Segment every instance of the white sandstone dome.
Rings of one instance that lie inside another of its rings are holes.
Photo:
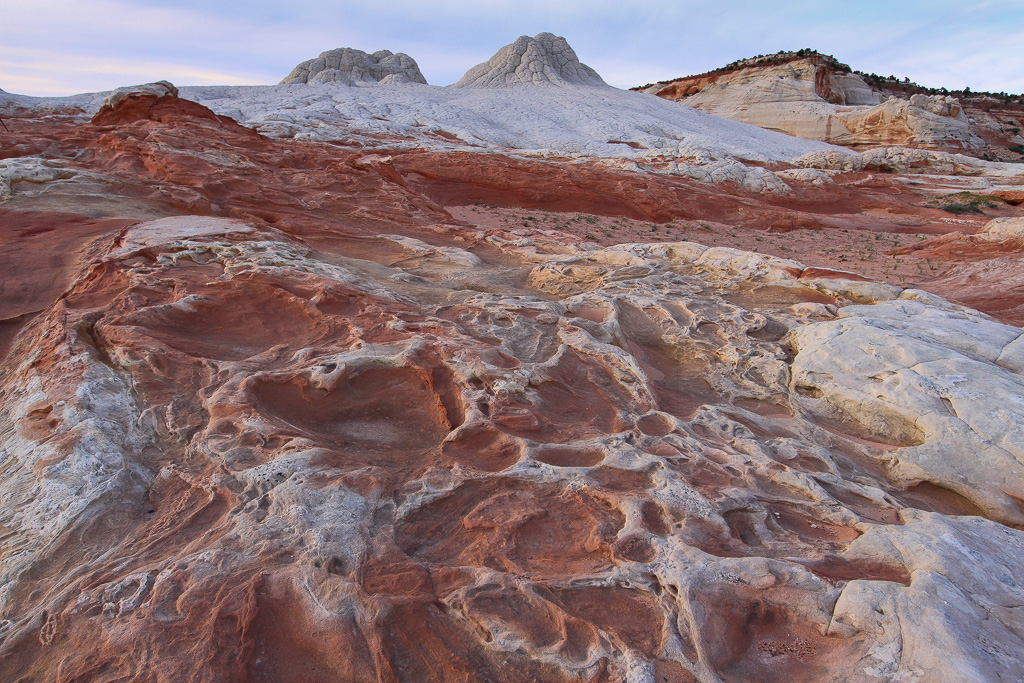
[[[473,67],[456,83],[449,87],[460,88],[500,88],[532,84],[565,86],[572,85],[607,86],[596,71],[580,62],[576,54],[564,38],[550,33],[541,33],[534,37],[522,36],[513,43],[502,48],[486,62]]]
[[[280,84],[306,83],[310,84],[338,82],[349,85],[360,83],[378,83],[391,84],[413,82],[426,85],[426,81],[414,59],[403,53],[393,53],[387,50],[382,50],[369,54],[363,51],[351,48],[338,48],[321,53],[319,57],[300,63]]]
[[[177,97],[179,93],[178,89],[168,81],[160,81],[151,83],[122,87],[113,90],[104,100],[101,107],[116,108],[125,98],[151,96],[157,98],[168,96]]]

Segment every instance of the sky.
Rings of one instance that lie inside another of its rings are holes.
[[[625,88],[711,70],[740,58],[808,47],[833,56],[861,71],[908,78],[925,86],[1024,94],[1024,0],[756,0],[672,0],[479,0],[472,2],[449,0],[318,0],[314,2],[263,0],[0,0],[0,89],[19,94],[45,96],[109,90],[121,86],[168,79],[177,86],[268,84],[280,82],[296,64],[335,47],[404,52],[415,58],[429,83],[445,86],[519,36],[548,31],[565,37],[583,62],[596,69],[609,84]]]

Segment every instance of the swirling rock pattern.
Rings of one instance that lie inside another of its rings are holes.
[[[1024,645],[1023,498],[1024,338],[1020,329],[930,294],[784,258],[692,242],[628,243],[605,247],[559,230],[488,228],[456,220],[443,207],[480,200],[666,219],[678,212],[718,212],[768,228],[798,209],[818,227],[859,206],[893,208],[902,177],[863,191],[863,175],[798,174],[785,198],[587,161],[421,150],[271,139],[190,101],[157,91],[126,96],[83,125],[55,104],[44,117],[12,119],[21,141],[3,148],[0,355],[0,680],[534,681],[1011,680],[1019,673]],[[1011,250],[1020,238],[973,240],[979,248]],[[967,238],[921,242],[924,252]]]
[[[5,677],[98,676],[208,680],[218,677],[285,680],[741,680],[764,676],[797,680],[887,680],[928,670],[941,659],[968,680],[1008,677],[1019,666],[1021,579],[1020,443],[1024,361],[1021,331],[920,293],[815,277],[796,262],[689,243],[582,248],[462,230],[439,231],[435,243],[383,235],[359,256],[314,251],[293,238],[236,220],[182,216],[130,227],[97,246],[65,295],[26,327],[13,345],[3,378],[4,528],[13,530],[3,555],[4,613],[0,665]],[[480,291],[487,280],[506,282],[499,292]]]

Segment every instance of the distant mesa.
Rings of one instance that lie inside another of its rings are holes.
[[[513,43],[502,48],[486,62],[473,67],[456,83],[449,87],[462,88],[502,88],[523,85],[548,85],[565,86],[576,85],[603,86],[607,85],[596,71],[580,62],[576,54],[564,38],[550,33],[541,33],[534,37],[521,36]]]
[[[280,84],[306,83],[310,84],[327,83],[342,83],[348,85],[360,83],[381,83],[385,84],[413,82],[423,84],[427,83],[414,59],[406,54],[382,50],[369,54],[363,51],[351,48],[337,48],[322,53],[316,58],[300,63]]]

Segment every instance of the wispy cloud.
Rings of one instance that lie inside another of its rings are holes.
[[[247,85],[267,82],[268,75],[221,72],[203,69],[180,63],[145,60],[141,61],[76,55],[38,49],[8,48],[0,59],[0,74],[14,74],[3,78],[3,86],[11,91],[44,96],[55,96],[109,90],[123,85],[161,80],[198,85]]]
[[[583,61],[595,66],[608,82],[621,87],[708,70],[738,58],[785,49],[808,47],[831,53],[858,69],[910,77],[927,85],[1015,91],[1024,90],[1024,5],[1018,0],[985,0],[969,3],[953,0],[862,1],[854,3],[823,3],[818,0],[735,0],[729,3],[711,0],[654,3],[644,0],[485,0],[469,5],[462,0],[390,0],[320,0],[316,5],[272,0],[39,0],[4,3],[0,32],[0,88],[32,94],[53,94],[105,89],[135,81],[167,78],[179,84],[278,82],[298,62],[335,47],[350,46],[368,50],[387,48],[412,54],[431,83],[448,84],[519,35],[549,31],[566,36]]]

